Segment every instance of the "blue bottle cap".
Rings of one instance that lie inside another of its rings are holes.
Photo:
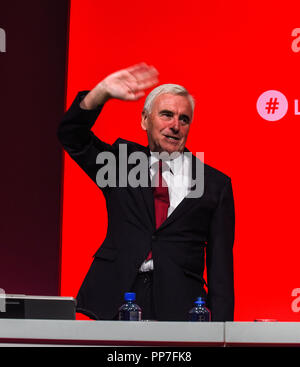
[[[126,292],[124,295],[124,299],[127,301],[134,301],[136,298],[136,294],[133,292]]]
[[[196,301],[194,302],[197,304],[204,305],[205,303],[205,301],[203,297],[198,297]]]

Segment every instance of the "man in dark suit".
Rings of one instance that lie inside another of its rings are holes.
[[[78,311],[96,319],[115,319],[123,299],[124,292],[133,291],[137,293],[137,303],[142,307],[144,319],[166,320],[187,320],[189,310],[198,296],[204,296],[211,311],[212,321],[233,321],[234,303],[233,270],[234,214],[234,203],[230,177],[205,164],[197,177],[198,157],[189,155],[185,146],[194,112],[194,101],[186,89],[177,85],[163,85],[156,88],[149,94],[145,102],[141,125],[147,134],[149,146],[145,147],[136,143],[119,139],[113,145],[105,144],[90,131],[105,103],[112,98],[124,100],[137,100],[145,95],[144,90],[158,83],[158,74],[156,69],[145,64],[139,64],[109,75],[89,92],[80,92],[65,115],[58,129],[58,136],[65,150],[101,189],[106,200],[108,215],[108,225],[106,238],[95,254],[93,262],[77,295]],[[121,173],[137,172],[137,160],[147,158],[147,167],[138,174],[124,177]],[[138,181],[146,171],[146,185],[132,184],[132,176]],[[203,182],[201,195],[193,195],[195,187]],[[206,265],[207,273],[207,285],[202,275]],[[167,158],[162,160],[164,152]]]

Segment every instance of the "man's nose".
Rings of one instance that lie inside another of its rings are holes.
[[[170,128],[172,131],[176,133],[179,132],[180,128],[180,123],[178,117],[174,116],[174,119],[173,117],[172,122]]]

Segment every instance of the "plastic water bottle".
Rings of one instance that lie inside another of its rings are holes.
[[[141,321],[141,316],[142,312],[140,307],[136,304],[134,302],[136,298],[136,294],[132,292],[128,292],[124,294],[124,300],[127,302],[119,308],[119,320],[136,321]]]
[[[211,313],[209,309],[205,306],[205,301],[203,297],[198,297],[196,301],[195,300],[195,305],[189,312],[189,321],[197,321],[204,322],[211,321]]]

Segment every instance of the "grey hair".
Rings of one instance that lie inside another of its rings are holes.
[[[151,113],[154,100],[159,95],[169,93],[167,94],[179,95],[187,97],[189,99],[192,109],[192,113],[194,113],[195,102],[194,98],[190,94],[187,89],[180,85],[174,84],[162,84],[151,91],[147,97],[144,104],[143,111],[145,111],[149,113]]]

